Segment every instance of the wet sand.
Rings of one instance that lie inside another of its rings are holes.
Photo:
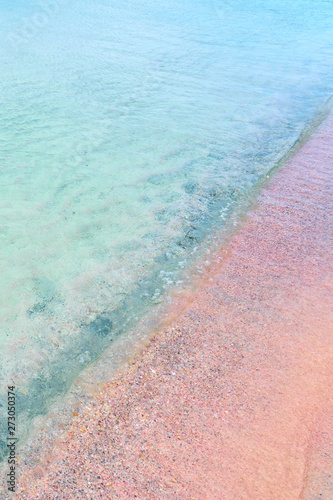
[[[151,338],[141,355],[104,387],[94,399],[90,409],[74,417],[70,428],[40,464],[21,474],[16,499],[179,499],[183,500],[248,499],[258,500],[333,499],[333,391],[332,268],[333,120],[330,116],[292,159],[281,169],[259,196],[257,208],[249,213],[245,225],[232,239],[227,249],[221,248],[222,262],[207,273],[205,281],[174,312],[169,324]]]

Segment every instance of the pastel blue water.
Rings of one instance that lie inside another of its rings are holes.
[[[209,229],[223,224],[224,217],[294,143],[304,126],[332,93],[333,2],[324,0],[208,1],[190,0],[179,3],[172,1],[45,0],[39,3],[24,1],[0,2],[1,160],[0,166],[1,268],[0,279],[1,353],[1,382],[5,388],[12,380],[16,383],[20,409],[26,422],[46,410],[50,399],[66,389],[82,367],[96,358],[112,339],[156,303],[165,288],[177,283],[178,273]]]

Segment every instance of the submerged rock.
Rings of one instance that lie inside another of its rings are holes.
[[[93,333],[97,334],[100,337],[105,338],[112,331],[113,327],[113,323],[110,319],[106,317],[101,316],[93,320],[89,325],[89,330]]]

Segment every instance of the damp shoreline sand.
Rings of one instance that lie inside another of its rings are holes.
[[[257,208],[249,213],[242,229],[232,238],[222,263],[207,273],[206,280],[189,298],[185,309],[175,309],[169,324],[152,336],[142,353],[105,385],[93,399],[89,410],[74,416],[72,424],[46,456],[35,466],[22,467],[15,498],[23,499],[183,499],[263,499],[328,499],[333,497],[332,473],[333,407],[332,257],[331,253],[332,231],[333,116],[330,116],[292,158],[275,175],[259,196]]]

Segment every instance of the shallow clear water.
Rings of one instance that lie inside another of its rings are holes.
[[[159,301],[164,290],[178,282],[179,273],[209,229],[221,226],[245,194],[267,173],[291,146],[332,92],[333,1],[195,1],[177,2],[77,0],[73,1],[53,0],[38,3],[6,0],[0,3],[1,146],[0,249],[1,384],[5,387],[14,380],[17,387],[19,409],[25,422],[46,410],[50,399],[65,390],[83,367],[97,357],[110,342]]]

